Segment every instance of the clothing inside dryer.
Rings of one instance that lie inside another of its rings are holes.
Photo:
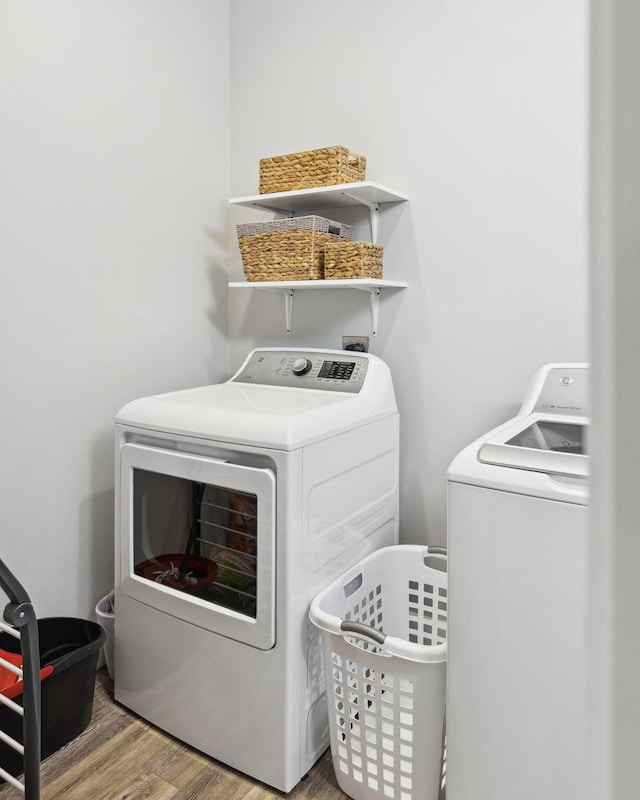
[[[134,559],[136,575],[157,582],[171,589],[189,593],[255,618],[257,585],[257,522],[258,504],[256,495],[144,470],[134,469]]]

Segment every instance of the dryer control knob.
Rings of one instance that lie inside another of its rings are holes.
[[[309,372],[312,366],[312,362],[306,358],[297,358],[294,362],[292,366],[292,370],[294,374],[300,376],[304,375]]]

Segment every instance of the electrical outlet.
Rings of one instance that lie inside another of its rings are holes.
[[[369,352],[369,336],[342,336],[342,349],[351,351],[362,352]]]

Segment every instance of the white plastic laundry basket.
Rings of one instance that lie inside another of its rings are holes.
[[[444,788],[444,743],[447,607],[447,572],[433,567],[433,558],[446,565],[446,549],[402,544],[377,550],[317,595],[310,607],[310,619],[322,632],[332,758],[338,784],[345,793],[356,800],[437,800]]]
[[[97,604],[95,610],[97,621],[105,631],[106,636],[103,648],[108,674],[113,680],[114,674],[114,591],[111,591],[108,595],[102,598]]]

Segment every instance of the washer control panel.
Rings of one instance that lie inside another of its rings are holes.
[[[536,399],[533,411],[539,413],[585,416],[589,416],[588,395],[589,370],[586,365],[569,365],[549,366],[539,395]]]
[[[367,357],[354,353],[345,351],[343,356],[341,352],[326,351],[255,350],[232,379],[233,382],[357,393],[363,387],[369,363]]]

